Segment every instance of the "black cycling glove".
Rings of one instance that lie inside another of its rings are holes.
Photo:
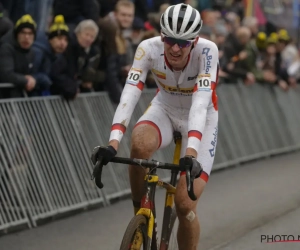
[[[109,146],[98,146],[94,148],[91,156],[91,160],[94,165],[95,165],[100,158],[102,158],[102,164],[105,165],[109,162],[110,162],[112,158],[114,158],[117,153],[117,151],[113,148],[115,147]]]
[[[196,178],[198,178],[201,174],[203,170],[201,164],[192,156],[186,156],[182,158],[181,158],[179,162],[179,164],[180,166],[185,168],[185,170],[187,166],[190,171],[190,173],[191,177]]]

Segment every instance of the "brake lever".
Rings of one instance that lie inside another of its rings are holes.
[[[187,188],[188,194],[191,200],[196,201],[197,199],[197,198],[194,193],[194,186],[193,188],[194,177],[191,177],[191,175],[190,171],[189,166],[186,166],[186,178]]]
[[[190,189],[188,190],[188,194],[191,199],[191,200],[196,201],[197,199],[196,195],[194,193],[194,189],[193,185],[194,181],[194,177],[191,177],[190,180]]]
[[[92,180],[95,179],[95,183],[98,188],[102,189],[104,186],[101,180],[102,176],[102,174],[103,164],[101,164],[102,162],[102,157],[99,157],[101,158],[97,161],[93,171],[92,178],[91,178]]]

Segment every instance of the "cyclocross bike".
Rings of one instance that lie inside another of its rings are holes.
[[[124,158],[120,157],[114,157],[110,162],[125,164],[135,165],[149,168],[149,172],[145,175],[145,194],[142,199],[141,203],[141,207],[135,216],[131,220],[125,232],[120,248],[120,250],[176,250],[175,247],[170,245],[170,240],[172,232],[177,216],[174,203],[174,199],[176,188],[177,178],[179,171],[186,171],[186,179],[188,195],[194,201],[197,199],[194,193],[193,186],[194,177],[190,175],[190,171],[189,166],[180,167],[179,163],[181,147],[181,134],[178,132],[174,132],[175,150],[173,160],[173,164],[159,162],[154,160]],[[160,245],[158,245],[157,233],[157,225],[155,221],[156,215],[155,202],[155,196],[156,186],[163,187],[166,191],[165,205],[164,209],[162,229]],[[92,180],[94,179],[97,186],[101,189],[104,187],[101,179],[103,165],[101,163],[101,159],[99,159],[94,168]],[[170,184],[160,180],[156,172],[157,168],[171,170],[171,177]]]

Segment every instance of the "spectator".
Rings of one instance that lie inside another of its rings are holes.
[[[291,39],[287,31],[288,30],[281,29],[278,33],[278,44],[277,46],[279,51],[281,51],[281,55],[284,69],[288,69],[290,67],[293,62],[297,61],[299,57],[297,48],[291,41]]]
[[[55,89],[57,86],[56,84],[52,85],[51,74],[52,66],[54,62],[58,59],[58,56],[62,54],[66,49],[68,44],[69,34],[69,30],[67,26],[64,22],[64,17],[60,15],[55,17],[54,22],[51,26],[48,33],[48,37],[42,33],[37,38],[37,39],[33,45],[33,49],[35,54],[34,65],[34,70],[38,73],[43,77],[44,81],[51,85],[51,92],[55,93],[60,91]]]
[[[99,32],[99,28],[93,20],[84,20],[79,23],[74,32],[70,37],[70,43],[64,55],[54,62],[52,72],[52,79],[55,84],[54,88],[56,91],[52,94],[58,94],[62,95],[67,99],[71,99],[75,98],[78,92],[89,92],[93,91],[93,83],[96,81],[97,71],[100,59],[100,52],[98,47],[94,43]]]
[[[40,95],[43,91],[47,91],[50,86],[44,82],[42,77],[38,74],[34,74],[33,67],[34,54],[31,48],[35,38],[36,32],[36,24],[30,15],[23,15],[17,22],[13,31],[6,34],[1,40],[0,55],[1,59],[0,64],[0,82],[5,83],[10,83],[14,84],[16,88],[8,91],[5,95],[5,97],[23,97],[23,89],[31,96],[35,96]]]
[[[232,33],[236,31],[240,26],[240,19],[236,13],[232,12],[228,12],[228,14],[227,12],[224,19],[225,19],[227,29],[229,33]]]
[[[277,35],[276,33],[272,33],[268,38],[267,41],[266,50],[266,54],[262,68],[265,70],[270,70],[275,73],[275,68],[276,68],[275,64],[276,60],[276,51],[277,53],[276,47],[278,42]]]
[[[276,78],[274,82],[273,80],[272,83],[278,84],[280,88],[284,90],[288,90],[288,86],[287,79],[288,81],[287,71],[281,67],[281,61],[282,63],[280,51],[278,51],[278,37],[277,33],[273,32],[275,33],[271,33],[267,40],[266,56],[264,60],[263,69],[265,70],[269,70],[276,74]]]
[[[74,30],[75,27],[82,21],[86,19],[91,19],[96,22],[98,22],[99,18],[99,12],[100,12],[96,1],[94,0],[54,0],[53,9],[55,17],[57,15],[63,15],[65,19],[66,23],[70,29],[70,30]]]
[[[224,24],[222,23],[220,23],[216,25],[215,30],[215,42],[218,47],[219,51],[219,53],[223,54],[224,46],[226,39],[226,38],[228,34],[227,30]],[[221,54],[220,56],[222,56]]]
[[[202,12],[201,15],[203,21],[203,25],[210,27],[211,29],[215,29],[214,28],[216,24],[218,19],[218,15],[216,11],[208,10],[206,10]]]
[[[298,60],[292,63],[290,67],[288,68],[288,72],[290,79],[291,82],[290,83],[291,87],[296,87],[295,84],[300,83],[300,58],[298,58]],[[296,80],[295,81],[295,82],[292,81]]]
[[[228,74],[227,82],[236,82],[237,78],[241,78],[248,83],[254,83],[255,79],[254,75],[248,70],[245,64],[245,60],[247,56],[245,49],[248,42],[250,41],[251,33],[249,29],[245,27],[239,27],[236,32],[228,36],[224,46],[224,54],[221,62],[221,66],[223,71]]]
[[[278,46],[278,50],[281,51],[282,64],[282,68],[286,70],[288,74],[288,82],[291,87],[296,87],[297,82],[299,82],[300,78],[300,60],[299,53],[296,46],[292,43],[292,40],[289,35],[287,31],[288,30],[283,29],[278,31],[278,39],[279,41]]]
[[[244,18],[245,8],[244,1],[242,0],[233,0],[230,6],[229,5],[228,11],[236,13],[239,19],[239,20],[243,20]]]
[[[6,34],[7,32],[13,28],[13,24],[10,19],[5,16],[5,11],[2,4],[0,2],[0,38]]]
[[[242,25],[245,27],[249,28],[251,32],[251,38],[254,39],[255,39],[259,30],[258,23],[258,21],[256,17],[248,16],[250,17],[245,17],[242,22]]]
[[[225,24],[221,23],[218,23],[215,28],[215,42],[218,48],[219,52],[219,62],[222,63],[224,54],[224,49],[226,38],[228,34]],[[219,80],[226,78],[228,76],[220,67],[219,72]]]
[[[264,32],[260,32],[259,34],[258,32],[256,39],[252,40],[248,43],[246,48],[247,58],[245,59],[248,71],[252,72],[254,74],[256,81],[261,82],[269,82],[271,83],[276,81],[276,76],[274,72],[274,71],[264,68],[263,70],[263,57],[264,57],[266,53],[267,41],[267,37],[265,33]]]
[[[126,29],[131,28],[134,18],[135,6],[131,1],[127,0],[121,0],[116,4],[114,12],[109,13],[104,19],[99,22],[100,28],[102,32],[103,40],[103,48],[106,61],[103,61],[104,66],[107,73],[105,83],[105,88],[109,93],[111,98],[114,103],[119,103],[119,102],[124,84],[122,81],[122,68],[125,69],[123,75],[127,75],[129,68],[126,64],[126,41],[122,33]]]
[[[132,25],[131,34],[129,38],[127,39],[129,44],[129,47],[127,51],[128,60],[129,64],[134,60],[134,55],[137,48],[140,43],[143,39],[145,33],[144,32],[144,24],[143,20],[137,17],[135,17]]]
[[[291,80],[293,79],[289,79],[288,73],[288,69],[289,59],[287,59],[286,63],[283,59],[283,55],[284,55],[283,51],[286,49],[290,39],[286,31],[282,32],[284,33],[280,32],[279,34],[275,33],[274,34],[278,40],[276,48],[275,73],[276,72],[278,76],[278,78],[276,82],[283,90],[288,90],[288,86],[291,82],[289,80],[293,81]]]

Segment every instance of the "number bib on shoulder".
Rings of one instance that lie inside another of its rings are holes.
[[[210,91],[211,89],[211,79],[210,74],[199,74],[197,78],[197,90],[200,91]]]
[[[139,69],[131,68],[131,69],[128,74],[128,76],[126,82],[126,83],[134,85],[137,85],[139,82],[140,76],[142,72],[143,71]]]

